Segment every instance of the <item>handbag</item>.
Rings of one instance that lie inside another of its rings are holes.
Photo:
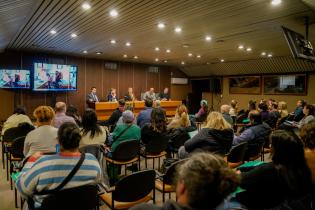
[[[81,153],[81,156],[78,162],[68,175],[62,182],[62,183],[55,188],[56,189],[48,190],[44,190],[40,192],[35,192],[34,195],[48,195],[48,196],[44,198],[42,203],[45,203],[45,200],[52,199],[55,195],[57,193],[69,182],[79,169],[81,166],[85,158],[85,153]],[[27,201],[29,210],[39,210],[42,208],[35,208],[34,204],[34,200],[32,198],[28,198]]]

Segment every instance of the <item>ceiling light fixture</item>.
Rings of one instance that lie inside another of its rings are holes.
[[[266,56],[266,52],[262,52],[261,55],[262,56]]]
[[[161,49],[159,47],[155,47],[155,51],[159,51]]]
[[[98,55],[102,54],[102,52],[96,52],[97,56]]]
[[[116,44],[116,40],[113,39],[111,40],[110,41],[111,44]]]
[[[221,58],[220,62],[224,62],[226,60],[222,59]]]
[[[55,30],[51,30],[50,33],[53,35],[57,33]]]
[[[164,59],[164,63],[167,63],[169,61],[165,60]]]
[[[111,17],[117,17],[118,15],[118,14],[117,10],[114,9],[109,12],[109,13]]]
[[[157,58],[155,58],[155,61],[158,62],[160,60]]]
[[[252,51],[252,48],[249,47],[245,50],[248,52]]]
[[[78,36],[74,33],[72,33],[71,36],[72,38],[76,38]]]
[[[138,59],[138,56],[134,56],[134,59]]]
[[[282,0],[272,0],[271,3],[273,6],[276,6],[281,4],[282,2]]]
[[[211,39],[211,36],[206,36],[205,39],[207,41],[211,41],[212,37]]]
[[[124,54],[123,57],[126,58],[128,57],[127,54]]]
[[[166,53],[170,53],[171,51],[172,50],[168,49],[167,48]]]
[[[273,56],[270,52],[267,56],[269,57],[269,58]]]
[[[157,25],[159,29],[161,29],[165,28],[165,24],[163,23],[158,23],[158,25]]]
[[[193,56],[192,53],[188,53],[188,56],[191,57]]]
[[[181,27],[177,27],[179,26],[175,27],[174,31],[177,33],[180,33],[182,31]]]
[[[238,48],[239,49],[241,50],[244,49],[244,45],[239,45]]]
[[[92,6],[88,3],[86,2],[82,4],[82,8],[85,10],[89,10],[91,7]]]
[[[89,53],[85,50],[82,52],[85,54]]]
[[[125,46],[126,45],[127,46],[131,46],[131,43],[130,42],[126,42]]]
[[[201,58],[201,55],[198,55],[195,57],[200,58]]]
[[[185,65],[185,62],[183,61],[180,62],[182,63],[180,64]]]

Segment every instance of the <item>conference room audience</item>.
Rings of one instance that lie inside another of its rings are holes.
[[[170,100],[169,89],[166,87],[165,87],[162,93],[159,94],[159,99],[162,101],[166,101]]]
[[[309,167],[312,173],[312,180],[314,184],[315,182],[315,120],[314,120],[307,124],[306,124],[302,127],[300,132],[300,136],[305,146],[305,157],[307,161]]]
[[[226,121],[227,122],[232,126],[234,125],[233,120],[229,113],[230,109],[230,106],[225,104],[221,106],[220,110],[223,117]]]
[[[91,87],[91,92],[88,94],[87,95],[86,99],[88,103],[99,102],[99,99],[97,95],[96,94],[97,90],[96,87]]]
[[[233,138],[233,133],[232,126],[226,121],[221,113],[217,112],[211,112],[207,118],[207,122],[206,126],[199,131],[194,137],[189,140],[185,142],[184,146],[180,146],[178,154],[179,158],[182,159],[189,157],[192,153],[199,152],[210,152],[224,156],[231,149]]]
[[[111,88],[109,94],[107,96],[107,101],[111,102],[115,102],[119,99],[118,98],[116,94],[116,89],[115,88]]]
[[[125,101],[135,101],[136,99],[133,92],[133,88],[129,87],[128,89],[128,93],[124,96]]]
[[[156,99],[156,95],[154,91],[154,88],[151,87],[149,90],[150,91],[146,91],[143,96],[143,100],[150,99],[153,101],[157,100]]]
[[[149,99],[151,98],[146,98],[148,99],[145,99],[145,106],[143,110],[138,114],[137,121],[137,125],[141,128],[143,128],[145,125],[150,123],[151,119],[151,115],[153,103],[153,100]]]
[[[33,156],[29,158],[27,163],[23,169],[16,183],[17,189],[22,197],[26,199],[31,198],[34,202],[34,208],[40,208],[43,200],[48,195],[38,195],[37,193],[48,190],[52,190],[59,186],[62,182],[75,166],[81,157],[81,154],[78,149],[81,137],[79,129],[75,123],[66,122],[58,129],[58,140],[61,152],[59,154],[51,155],[45,155],[41,156],[41,154],[37,153]],[[62,189],[67,189],[87,185],[100,183],[101,177],[101,171],[99,163],[92,154],[86,153],[82,164],[80,168],[73,177]]]
[[[186,128],[190,126],[191,126],[191,121],[190,123],[187,107],[183,104],[181,105],[179,105],[177,109],[174,117],[171,121],[167,126],[167,130],[171,130],[179,128]]]
[[[51,124],[55,114],[53,108],[49,106],[39,106],[34,110],[33,115],[35,117],[36,121],[36,129],[28,133],[26,136],[24,144],[24,148],[23,152],[25,157],[27,157],[35,153],[36,152],[54,152],[56,151],[55,147],[57,142],[56,137],[57,139],[57,128],[53,127]]]
[[[54,127],[59,128],[63,123],[68,122],[76,123],[74,119],[74,118],[71,117],[66,115],[66,104],[63,102],[57,102],[55,105],[55,115],[53,119],[52,124]]]
[[[102,121],[99,122],[99,124],[104,126],[111,127],[111,131],[113,131],[115,127],[117,122],[122,115],[122,114],[125,110],[125,101],[124,99],[120,99],[118,102],[118,108],[116,108],[116,109],[111,115],[108,120]]]
[[[3,125],[1,134],[3,135],[6,130],[10,128],[16,127],[21,123],[25,122],[31,124],[31,125],[33,124],[29,117],[26,114],[26,108],[23,106],[17,106],[14,111],[12,115],[5,121]]]
[[[205,121],[206,117],[207,119],[208,111],[208,102],[205,100],[201,100],[200,103],[200,107],[198,111],[194,116],[194,117],[197,122],[201,122]]]
[[[75,121],[78,126],[81,127],[82,119],[79,113],[78,114],[78,109],[74,106],[73,105],[69,105],[66,110],[66,115],[72,117]]]
[[[141,141],[145,148],[146,145],[151,143],[152,141],[156,142],[160,142],[161,144],[164,142],[168,142],[168,137],[166,134],[166,123],[167,125],[165,109],[159,108],[153,108],[151,114],[151,119],[150,124],[146,124],[141,130]]]
[[[86,146],[89,145],[95,145],[93,144],[100,145],[104,145],[105,143],[106,137],[106,133],[105,128],[97,124],[97,116],[94,110],[89,108],[85,110],[85,111],[82,118],[82,127],[81,132],[82,138],[80,142],[80,147]]]
[[[299,138],[291,132],[281,130],[277,130],[271,134],[272,150],[271,156],[272,162],[264,164],[253,169],[248,172],[242,173],[242,177],[240,187],[245,190],[245,191],[237,195],[239,201],[250,209],[258,209],[256,210],[278,207],[275,209],[312,209],[310,199],[308,201],[307,196],[310,192],[312,187],[311,173],[304,156],[304,151],[303,144]]]
[[[236,189],[239,183],[239,177],[234,171],[228,168],[223,158],[209,153],[199,153],[194,155],[178,167],[176,181],[176,201],[170,199],[161,206],[145,203],[131,208],[131,210],[147,210],[149,209],[160,210],[214,210]]]

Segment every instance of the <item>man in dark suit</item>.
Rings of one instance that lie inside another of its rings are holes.
[[[92,87],[91,90],[91,91],[87,96],[87,102],[90,103],[95,102],[99,102],[99,100],[96,94],[96,87]]]

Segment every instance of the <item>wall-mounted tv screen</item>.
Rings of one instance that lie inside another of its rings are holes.
[[[77,88],[77,68],[76,66],[68,65],[52,64],[42,63],[34,63],[34,73],[33,90],[36,91],[63,91],[76,90]]]
[[[0,69],[0,88],[22,88],[26,89],[30,88],[30,71],[28,70],[22,70],[4,69]]]

